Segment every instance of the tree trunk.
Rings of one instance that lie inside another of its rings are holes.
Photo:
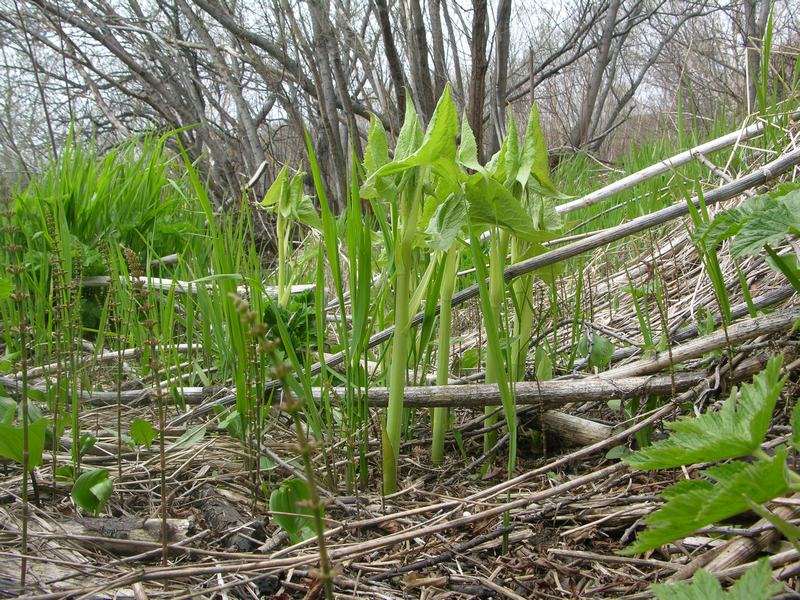
[[[411,74],[414,81],[417,93],[417,101],[420,115],[425,124],[429,121],[434,109],[436,100],[434,96],[428,59],[428,52],[427,35],[420,0],[410,0],[411,16],[410,47],[413,46],[411,66],[412,70]]]
[[[510,38],[510,23],[512,0],[499,0],[497,11],[495,35],[496,50],[494,72],[494,88],[492,98],[492,113],[495,123],[490,129],[489,151],[490,155],[499,150],[500,144],[503,134],[505,123]]]
[[[441,14],[441,6],[442,0],[429,0],[428,4],[431,27],[431,38],[433,53],[434,82],[434,96],[437,98],[441,96],[448,79],[445,58],[444,40],[442,27]]]
[[[474,133],[478,154],[479,161],[483,162],[484,158],[483,111],[485,92],[485,80],[487,69],[486,51],[487,41],[487,0],[473,0],[473,14],[471,47],[472,69],[469,87],[468,116],[468,121]]]
[[[595,63],[581,108],[579,118],[570,135],[570,141],[573,147],[579,147],[586,142],[593,114],[596,108],[597,100],[604,76],[605,69],[609,62],[612,38],[615,30],[617,15],[620,4],[620,0],[611,0],[607,11],[602,33],[601,41],[599,46]]]
[[[761,76],[761,52],[763,39],[766,29],[766,25],[770,10],[771,2],[762,0],[743,0],[744,26],[744,38],[747,68],[747,106],[748,112],[753,112],[756,108],[758,87]]]
[[[385,0],[373,0],[379,19],[385,52],[389,68],[390,74],[396,97],[398,113],[400,120],[405,112],[405,80],[403,71],[395,43],[387,4]],[[393,122],[397,123],[399,119],[395,118]]]

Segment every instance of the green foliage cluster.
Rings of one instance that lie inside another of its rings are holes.
[[[800,489],[800,477],[787,465],[788,449],[780,447],[770,456],[761,449],[777,401],[786,379],[780,376],[782,359],[774,356],[752,382],[733,390],[720,410],[670,423],[671,436],[624,458],[625,462],[638,469],[659,469],[679,467],[704,462],[729,461],[704,469],[696,479],[683,480],[663,492],[665,504],[646,519],[648,528],[639,534],[635,543],[624,550],[625,555],[642,552],[683,537],[705,526],[727,519],[747,510],[753,504],[764,503],[790,490]],[[800,409],[796,406],[792,421],[795,432],[791,445],[799,449],[800,432],[797,428]]]
[[[700,225],[695,233],[696,238],[708,248],[718,248],[723,241],[733,238],[730,246],[731,254],[735,259],[745,255],[757,255],[763,249],[767,252],[769,263],[774,269],[783,273],[792,284],[800,291],[800,266],[797,255],[793,253],[778,255],[772,247],[785,239],[787,235],[800,235],[800,185],[795,182],[780,185],[767,193],[749,198],[740,205],[722,212],[715,216],[710,222]]]
[[[107,273],[107,263],[102,250],[108,244],[130,248],[142,257],[148,254],[155,257],[182,251],[202,230],[202,223],[189,196],[184,174],[177,170],[175,161],[165,147],[168,137],[145,136],[132,139],[112,148],[100,156],[91,148],[71,138],[55,160],[25,187],[14,194],[15,218],[24,238],[27,250],[25,260],[31,270],[47,269],[50,262],[48,254],[54,251],[53,231],[55,227],[60,235],[62,244],[69,244],[72,252],[80,254],[84,273],[88,275]]]

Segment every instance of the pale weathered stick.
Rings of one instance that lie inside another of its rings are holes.
[[[687,360],[700,357],[709,352],[750,339],[763,335],[774,334],[789,331],[800,318],[800,309],[794,308],[763,317],[751,318],[728,326],[727,331],[720,330],[682,345],[673,347],[670,352],[664,351],[651,358],[645,359],[601,373],[598,377],[611,379],[653,373]]]
[[[210,282],[191,282],[162,278],[141,276],[137,277],[132,276],[128,278],[120,277],[120,281],[138,281],[142,283],[145,289],[149,289],[167,292],[172,290],[176,293],[185,294],[196,294],[201,287],[209,290],[213,289]],[[81,279],[81,287],[86,288],[107,287],[112,279],[108,276],[93,276]],[[316,288],[315,284],[290,285],[290,294],[300,294]],[[268,286],[263,289],[269,296],[276,296],[278,292],[277,286]],[[240,292],[247,291],[243,285],[236,289]]]
[[[562,445],[586,446],[603,441],[611,437],[614,432],[614,427],[587,419],[558,411],[550,410],[543,413],[542,417],[545,431],[548,435],[556,435]]]
[[[702,371],[676,373],[674,379],[670,376],[621,378],[612,380],[593,376],[580,379],[517,382],[514,386],[517,406],[536,405],[544,409],[556,408],[573,402],[604,401],[613,398],[626,399],[668,394],[673,391],[682,392],[694,386],[706,376]],[[408,407],[427,408],[446,406],[463,408],[474,407],[497,406],[501,404],[499,389],[496,384],[474,384],[466,385],[422,386],[406,387],[404,394],[404,405]],[[368,401],[370,406],[383,407],[388,404],[389,388],[369,388]],[[334,396],[344,395],[344,388],[334,388]]]
[[[556,207],[557,212],[564,214],[590,206],[652,178],[668,172],[673,169],[688,163],[704,154],[715,152],[761,135],[765,128],[765,123],[760,121],[754,124],[702,144],[647,167],[582,197]],[[800,113],[793,113],[789,118],[797,118]]]

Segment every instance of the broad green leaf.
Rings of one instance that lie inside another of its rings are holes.
[[[749,455],[760,446],[766,433],[775,406],[786,379],[780,377],[782,358],[777,356],[769,360],[765,369],[755,376],[752,383],[743,385],[737,400],[737,389],[733,390],[719,412],[708,412],[698,417],[678,421],[669,425],[674,433],[666,440],[659,441],[627,458],[626,462],[635,468],[650,469],[668,468]]]
[[[727,591],[723,591],[721,585],[715,576],[702,569],[695,572],[691,582],[678,582],[671,584],[654,584],[650,589],[658,600],[767,600],[782,590],[782,586],[773,580],[771,568],[768,558],[761,558]]]
[[[386,133],[382,123],[374,115],[370,115],[370,125],[367,140],[367,144],[364,153],[364,167],[367,177],[371,176],[375,172],[389,161],[388,145]]]
[[[23,461],[23,427],[15,427],[5,424],[0,424],[0,456],[13,460],[21,465]],[[46,429],[49,423],[47,419],[40,419],[28,425],[28,471],[41,464],[45,440]]]
[[[200,442],[206,435],[206,425],[200,425],[188,430],[179,437],[170,449],[172,450],[182,448],[188,448]]]
[[[445,252],[452,246],[463,227],[467,217],[467,208],[465,199],[460,196],[452,195],[437,207],[428,224],[426,231],[429,246],[435,250]]]
[[[501,184],[492,177],[486,178],[480,172],[469,177],[466,187],[466,193],[469,204],[469,217],[473,225],[486,226],[496,226],[506,229],[516,237],[532,242],[541,242],[553,239],[557,236],[549,232],[538,230],[534,227],[529,214],[515,197]]]
[[[792,412],[791,419],[792,435],[790,443],[796,450],[800,450],[800,401],[795,400],[795,405]]]
[[[778,255],[777,257],[767,256],[767,262],[772,269],[780,273],[792,273],[796,279],[800,279],[800,261],[796,254],[786,254],[784,255]]]
[[[463,352],[461,356],[460,367],[463,369],[474,369],[478,367],[479,359],[479,353],[477,348],[470,348]]]
[[[413,101],[407,93],[406,97],[404,122],[398,135],[394,155],[394,160],[399,162],[404,160],[415,152],[419,146],[421,139],[420,133],[421,128],[416,110]]]
[[[130,428],[131,438],[136,446],[149,447],[153,441],[157,437],[157,433],[151,424],[147,421],[143,419],[135,419]]]
[[[310,496],[306,482],[298,479],[291,479],[284,482],[270,494],[269,507],[275,521],[289,536],[291,543],[297,543],[314,536],[311,516],[299,516],[312,514],[308,506]],[[278,513],[291,513],[289,514],[276,514]]]
[[[534,226],[540,229],[551,231],[560,231],[562,227],[562,222],[561,217],[556,211],[554,201],[535,192],[531,188],[530,182],[527,191],[529,205]]]
[[[660,600],[724,600],[726,596],[717,578],[703,569],[696,571],[692,579],[691,583],[683,582],[678,582],[671,584],[655,584],[650,588],[654,595]]]
[[[787,449],[782,449],[772,458],[751,463],[737,461],[710,468],[702,472],[703,479],[684,480],[664,491],[662,495],[667,501],[660,509],[646,518],[645,522],[649,527],[638,535],[634,544],[623,550],[623,554],[633,554],[645,551],[686,536],[703,527],[737,515],[749,508],[745,497],[757,503],[765,502],[783,494],[787,489],[785,462],[788,454]]]
[[[12,425],[17,408],[17,403],[11,398],[3,396],[0,396],[0,424],[9,426]]]
[[[79,441],[79,452],[80,456],[83,456],[96,445],[97,439],[93,434],[87,432],[81,435]]]
[[[281,169],[265,195],[264,199],[259,204],[265,208],[274,206],[279,202],[284,192],[284,186],[286,182],[288,174],[288,166],[284,165]]]
[[[512,109],[507,112],[507,132],[503,144],[498,162],[497,169],[498,173],[496,176],[499,180],[503,181],[507,188],[511,189],[516,180],[520,165],[519,135]]]
[[[523,188],[527,186],[530,175],[535,177],[539,185],[551,192],[556,193],[556,189],[549,176],[549,165],[545,141],[541,131],[538,111],[536,105],[532,103],[528,122],[521,152],[519,169],[516,178]]]
[[[72,489],[71,495],[75,503],[84,510],[91,513],[96,514],[101,510],[113,491],[113,483],[109,476],[109,472],[104,469],[96,469],[82,473],[75,482]]]
[[[457,160],[463,167],[477,171],[482,171],[483,167],[478,160],[477,144],[472,130],[467,119],[466,114],[462,115],[461,134],[461,140],[457,155]]]
[[[302,193],[294,206],[293,217],[299,222],[319,231],[322,229],[322,221],[314,205],[311,197]]]
[[[455,157],[456,151],[455,140],[458,133],[458,122],[456,108],[450,94],[449,85],[445,90],[439,101],[420,145],[408,155],[410,133],[404,135],[405,123],[399,135],[395,153],[395,160],[381,167],[368,181],[366,187],[374,184],[371,180],[402,172],[413,167],[424,166],[432,166],[438,161],[445,159],[452,162]],[[417,113],[412,113],[415,120]]]
[[[602,368],[609,364],[615,350],[615,346],[606,337],[596,334],[592,334],[592,346],[589,358],[589,363],[590,367]]]
[[[768,209],[757,213],[744,224],[736,235],[731,245],[731,255],[735,258],[747,254],[758,254],[765,244],[774,245],[782,241],[791,228],[792,215],[784,204],[778,204]]]

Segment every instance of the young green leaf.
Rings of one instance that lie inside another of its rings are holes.
[[[797,233],[800,225],[784,203],[779,203],[766,210],[758,212],[743,225],[731,244],[731,255],[735,258],[747,254],[757,254],[765,244],[776,245],[789,233]]]
[[[549,175],[549,165],[545,141],[541,131],[537,107],[535,103],[531,105],[531,109],[521,152],[519,169],[516,176],[517,180],[523,187],[527,185],[530,175],[534,176],[540,186],[553,193],[557,193]]]
[[[11,398],[3,396],[0,396],[0,424],[11,426],[14,420],[14,417],[17,411],[17,403]]]
[[[279,203],[284,193],[284,188],[288,175],[288,166],[284,165],[281,169],[265,195],[264,199],[259,204],[265,208],[274,206]]]
[[[411,124],[405,123],[399,135],[395,151],[395,160],[386,164],[373,174],[365,184],[365,188],[371,191],[375,179],[402,172],[413,167],[433,166],[436,162],[443,163],[452,162],[456,154],[455,140],[458,133],[458,121],[456,108],[450,94],[449,86],[447,86],[437,105],[420,145],[412,145],[412,135],[416,136],[419,126],[415,111],[410,117],[407,111],[407,119],[411,118]]]
[[[626,462],[635,468],[650,469],[668,468],[708,461],[713,461],[749,455],[759,447],[766,433],[772,413],[785,381],[780,375],[782,360],[779,355],[770,359],[765,369],[753,378],[753,383],[743,385],[737,400],[737,390],[733,390],[719,412],[707,412],[699,417],[682,420],[668,425],[675,432],[666,440],[659,441],[627,458]]]
[[[478,160],[477,144],[472,130],[469,125],[466,114],[462,115],[461,134],[461,140],[457,155],[457,162],[466,168],[477,171],[483,171],[483,167]]]
[[[0,423],[0,456],[4,457],[19,463],[23,464],[23,428]],[[28,425],[28,471],[41,464],[46,432],[49,423],[48,419],[40,419]]]
[[[721,585],[715,576],[702,569],[698,570],[694,575],[691,583],[679,582],[672,584],[656,584],[651,587],[653,594],[660,600],[767,600],[782,589],[781,585],[772,579],[771,569],[768,558],[762,558],[751,568],[727,592],[723,591]]]
[[[603,368],[609,364],[615,350],[615,346],[606,337],[596,334],[592,334],[592,346],[589,358],[589,367]]]
[[[795,450],[800,450],[800,401],[796,401],[792,412],[791,419],[792,435],[790,443]]]
[[[130,430],[131,438],[136,446],[149,447],[153,440],[157,437],[157,433],[151,424],[147,421],[143,419],[135,419],[132,424]]]
[[[170,450],[182,448],[187,448],[193,446],[201,441],[206,435],[206,425],[200,425],[188,430],[179,437],[176,441],[170,448]]]
[[[492,177],[486,178],[480,172],[469,177],[466,187],[466,193],[469,204],[469,216],[472,224],[478,226],[496,226],[506,229],[517,237],[532,242],[543,242],[553,239],[558,236],[550,232],[538,230],[534,227],[528,212],[512,194],[501,184]]]
[[[394,158],[395,161],[402,161],[413,153],[419,146],[421,142],[421,128],[416,110],[413,101],[408,94],[406,96],[404,121],[398,136],[395,147]]]
[[[389,161],[388,144],[385,130],[381,122],[373,115],[371,115],[366,147],[364,151],[364,169],[368,177]]]
[[[429,246],[435,250],[445,252],[451,247],[465,224],[467,216],[467,206],[463,197],[451,195],[442,203],[438,205],[428,224],[426,231]]]
[[[520,166],[520,160],[519,137],[517,126],[513,115],[513,111],[509,110],[507,114],[507,132],[497,161],[495,177],[499,180],[504,182],[505,186],[510,189],[516,180]]]
[[[109,474],[107,470],[103,469],[96,469],[83,473],[75,482],[72,489],[71,495],[75,503],[84,510],[91,513],[96,514],[101,510],[113,491],[113,482],[109,478]]]
[[[311,515],[311,511],[307,505],[310,497],[306,482],[298,479],[291,479],[284,482],[270,494],[269,507],[275,521],[289,536],[291,543],[298,543],[314,536],[311,517],[299,516],[300,515]]]
[[[708,469],[702,472],[703,479],[684,480],[664,491],[662,495],[667,501],[662,508],[648,516],[644,521],[650,526],[638,535],[635,543],[621,552],[627,555],[640,553],[688,535],[705,526],[734,516],[748,509],[746,498],[758,503],[765,502],[783,494],[787,489],[785,460],[788,454],[787,449],[782,449],[772,458],[751,463],[737,461]]]

